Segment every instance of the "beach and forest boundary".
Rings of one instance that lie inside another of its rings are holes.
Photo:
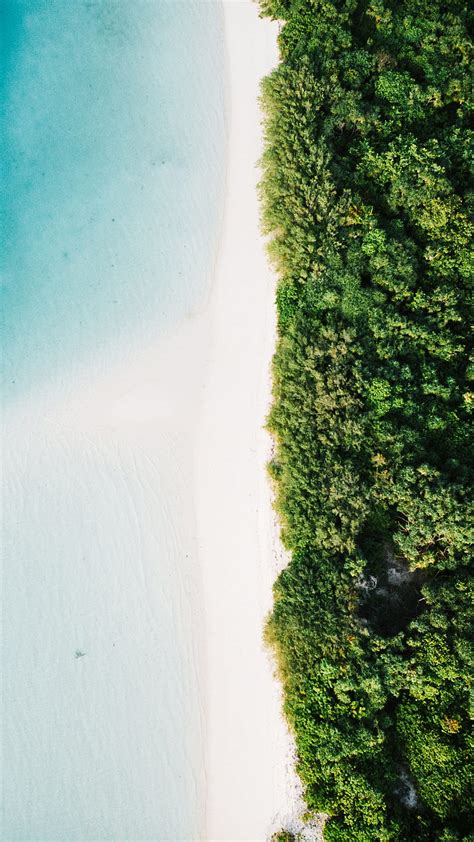
[[[281,62],[262,85],[267,130],[261,190],[265,231],[278,275],[278,338],[273,371],[273,404],[268,423],[276,448],[269,469],[275,484],[283,541],[292,558],[274,586],[274,608],[265,635],[275,651],[284,691],[285,713],[296,738],[299,771],[310,813],[326,813],[325,840],[448,842],[471,839],[472,802],[469,791],[469,695],[472,672],[470,578],[472,539],[469,493],[472,477],[469,420],[474,398],[469,357],[468,296],[471,277],[469,205],[469,67],[468,8],[465,2],[356,0],[261,0],[261,13],[282,22],[279,40]]]

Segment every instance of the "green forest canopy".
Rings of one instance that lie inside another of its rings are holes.
[[[283,541],[292,559],[277,581],[266,636],[275,649],[284,690],[285,712],[297,738],[298,768],[310,810],[328,813],[325,840],[439,842],[472,839],[472,738],[469,701],[472,690],[472,446],[470,422],[474,401],[470,306],[472,271],[472,133],[468,126],[472,95],[468,4],[454,0],[346,0],[261,0],[261,13],[283,21],[279,39],[282,61],[262,85],[267,132],[261,188],[264,224],[279,277],[277,296],[279,335],[274,362],[274,400],[268,424],[276,443],[270,470],[276,486]]]

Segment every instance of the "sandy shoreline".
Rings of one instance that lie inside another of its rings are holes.
[[[94,451],[113,448],[156,453],[156,463],[168,465],[183,495],[182,540],[188,554],[181,573],[186,587],[181,615],[193,614],[193,651],[203,705],[199,715],[203,727],[206,788],[206,820],[201,832],[207,842],[263,842],[275,829],[294,826],[299,808],[298,789],[292,765],[292,745],[281,712],[280,688],[262,641],[263,624],[272,604],[271,586],[278,570],[278,539],[265,468],[272,444],[263,428],[271,396],[270,364],[275,342],[275,279],[268,265],[263,239],[259,234],[258,171],[256,164],[262,152],[261,115],[258,102],[259,82],[277,63],[277,24],[258,19],[258,5],[250,0],[223,0],[228,84],[228,151],[224,219],[213,285],[204,306],[164,334],[159,342],[131,356],[128,363],[90,383],[85,374],[82,387],[60,403],[42,397],[41,423],[53,435],[89,442]],[[35,407],[24,406],[25,418],[31,417]]]
[[[177,793],[184,792],[201,818],[202,778],[206,779],[206,818],[200,836],[210,842],[261,842],[295,815],[296,803],[290,741],[281,712],[280,690],[262,642],[263,621],[271,607],[271,585],[277,571],[275,520],[265,468],[272,444],[263,427],[270,400],[270,365],[275,339],[274,281],[259,232],[258,162],[262,149],[258,96],[260,79],[277,63],[277,25],[258,18],[258,5],[251,0],[223,0],[228,84],[228,147],[225,210],[214,280],[206,301],[177,324],[162,331],[158,341],[134,348],[111,368],[99,358],[77,370],[77,377],[50,391],[39,387],[8,412],[12,451],[19,454],[12,471],[15,488],[24,476],[30,489],[33,468],[37,469],[37,488],[31,511],[40,534],[41,500],[57,520],[41,551],[52,581],[48,610],[40,613],[42,622],[50,623],[54,601],[58,631],[41,653],[46,666],[40,671],[31,663],[42,692],[52,668],[75,710],[78,676],[73,651],[84,646],[88,655],[83,661],[88,732],[94,722],[99,746],[105,720],[110,726],[106,736],[115,750],[119,737],[124,757],[107,771],[127,775],[130,751],[134,750],[132,770],[145,769],[148,789],[166,777],[171,789],[163,794],[183,812]],[[66,548],[71,551],[74,587],[57,585],[56,561],[61,570]],[[168,623],[183,661],[179,678],[174,650],[163,644],[161,630]],[[160,726],[172,722],[181,703],[185,725],[161,735]],[[71,729],[66,767],[75,772],[76,731]],[[184,818],[170,813],[166,838],[175,839]],[[137,826],[142,827],[140,777],[135,775]],[[141,731],[138,739],[126,736],[138,709]],[[91,762],[88,744],[80,740],[83,769]],[[150,827],[156,827],[154,797],[148,798]],[[24,558],[37,558],[36,536]],[[105,686],[103,710],[97,704],[97,689]],[[67,596],[68,606],[66,635],[63,604]],[[25,644],[25,664],[34,658]],[[115,733],[112,707],[120,725]]]
[[[226,0],[224,6],[228,83],[228,162],[224,221],[215,279],[205,316],[210,332],[209,358],[201,408],[196,457],[196,479],[198,554],[202,575],[205,612],[206,712],[207,840],[265,840],[295,808],[295,794],[289,759],[290,743],[281,713],[280,690],[261,640],[264,619],[271,607],[271,586],[275,573],[275,526],[265,468],[271,444],[263,426],[270,402],[270,366],[275,336],[274,278],[268,266],[263,240],[259,235],[259,208],[256,187],[260,175],[256,165],[262,150],[261,116],[258,103],[259,81],[277,64],[277,24],[259,19],[257,6],[249,0]]]

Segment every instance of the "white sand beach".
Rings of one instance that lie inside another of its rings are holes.
[[[290,743],[281,712],[280,689],[272,674],[270,659],[261,642],[264,619],[271,607],[271,585],[276,573],[274,517],[265,467],[271,443],[263,427],[271,396],[270,368],[275,336],[275,280],[267,261],[263,239],[259,234],[258,171],[256,164],[262,152],[261,117],[258,100],[260,79],[276,65],[278,25],[259,18],[257,5],[249,0],[228,0],[224,2],[229,91],[228,161],[225,215],[216,275],[208,311],[211,342],[198,439],[196,480],[199,557],[202,570],[205,607],[207,823],[207,840],[264,840],[295,807],[295,783],[289,759]]]

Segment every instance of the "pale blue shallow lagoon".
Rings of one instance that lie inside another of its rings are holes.
[[[111,356],[136,338],[189,311],[202,292],[215,244],[216,213],[223,177],[223,39],[220,3],[180,0],[4,0],[2,23],[4,46],[3,94],[5,111],[2,154],[6,192],[5,247],[3,274],[7,384],[15,395],[44,379],[63,378],[86,357]]]
[[[88,383],[107,382],[110,373],[119,371],[202,306],[211,280],[222,214],[225,161],[225,76],[221,3],[165,0],[3,0],[2,250],[3,550],[3,811],[0,837],[8,842],[199,839],[204,824],[203,695],[195,599],[200,587],[194,565],[193,513],[188,446],[159,425],[145,436],[64,424],[53,409],[72,400],[79,406]]]

